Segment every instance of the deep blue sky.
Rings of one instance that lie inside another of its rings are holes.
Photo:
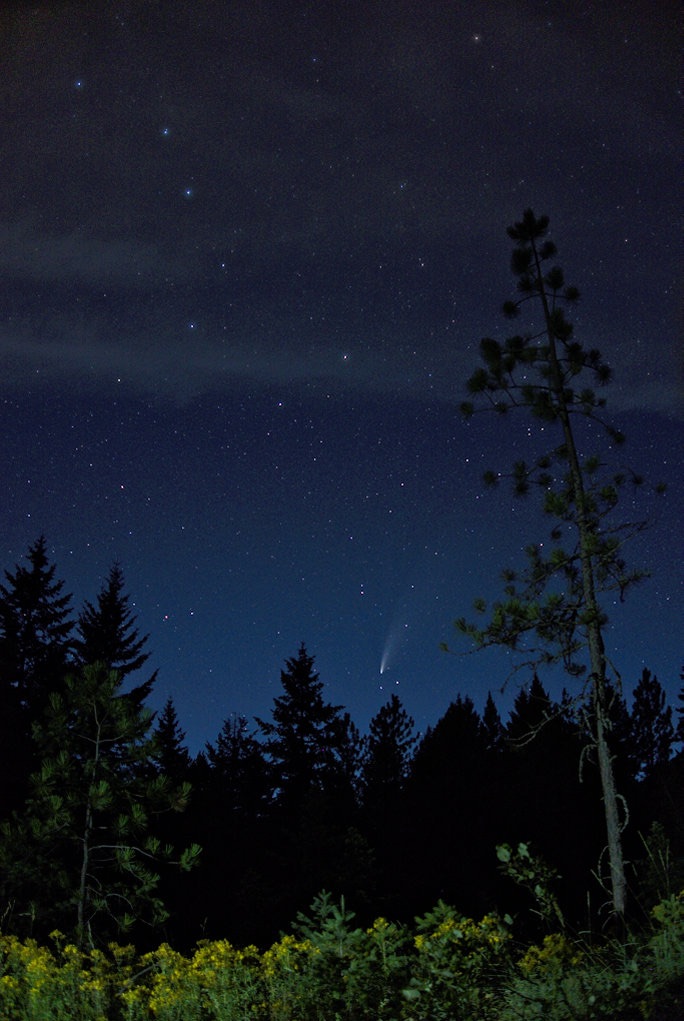
[[[41,532],[76,604],[94,598],[113,560],[119,561],[158,675],[155,706],[172,694],[193,751],[213,738],[230,712],[266,715],[279,691],[280,668],[303,641],[314,656],[330,701],[346,705],[362,729],[394,690],[424,730],[460,691],[482,701],[504,683],[510,664],[501,654],[447,655],[438,649],[477,594],[495,595],[499,567],[520,562],[523,546],[544,537],[534,504],[483,491],[481,471],[542,450],[549,442],[523,420],[462,422],[457,409],[482,335],[508,335],[498,309],[513,290],[506,228],[528,206],[549,214],[561,264],[583,295],[574,319],[579,339],[601,348],[616,371],[608,408],[630,441],[618,458],[671,485],[648,533],[628,552],[653,573],[625,606],[610,607],[609,650],[629,691],[647,665],[676,698],[682,661],[681,511],[682,507],[681,211],[678,7],[673,3],[435,2],[347,3],[113,3],[102,12],[77,3],[4,5],[0,17],[3,46],[0,359],[1,477],[0,566],[12,569]],[[517,691],[514,681],[497,700],[504,711]],[[564,678],[542,676],[557,695]]]

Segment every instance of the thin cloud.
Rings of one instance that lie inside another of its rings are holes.
[[[44,282],[86,282],[104,286],[114,284],[129,287],[148,286],[150,280],[179,270],[178,264],[172,265],[156,246],[132,240],[97,237],[85,229],[76,229],[61,234],[44,232],[38,225],[36,218],[26,218],[12,223],[0,224],[0,272],[6,277]]]

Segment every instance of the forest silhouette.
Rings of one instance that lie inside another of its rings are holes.
[[[147,672],[147,637],[139,634],[120,566],[114,564],[94,604],[86,603],[76,616],[41,536],[0,585],[0,751],[3,766],[0,897],[5,931],[43,940],[56,928],[88,946],[128,934],[141,949],[165,939],[184,950],[204,937],[267,945],[323,890],[346,898],[363,921],[383,916],[406,921],[441,900],[476,918],[493,911],[523,914],[534,928],[530,893],[502,873],[496,846],[528,845],[547,866],[550,885],[562,915],[576,930],[599,930],[610,915],[600,786],[581,707],[566,693],[555,703],[534,673],[520,686],[508,719],[502,721],[491,693],[481,715],[469,697],[459,695],[422,735],[396,695],[389,698],[361,734],[345,707],[329,703],[312,655],[303,643],[283,665],[280,692],[256,720],[229,713],[218,732],[195,757],[190,755],[172,699],[157,716],[147,706],[157,676]],[[646,912],[661,892],[653,862],[666,846],[675,872],[684,859],[682,708],[678,721],[657,678],[644,669],[629,707],[618,690],[610,693],[616,775],[630,815],[623,834],[633,913]]]

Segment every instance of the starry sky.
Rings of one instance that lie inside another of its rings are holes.
[[[481,708],[490,688],[505,713],[519,680],[499,692],[513,663],[500,651],[473,654],[454,637],[453,624],[478,595],[496,596],[500,568],[522,563],[522,549],[546,534],[535,503],[484,490],[482,472],[546,450],[550,440],[523,418],[462,420],[458,409],[482,336],[510,334],[499,308],[514,291],[506,229],[529,206],[549,215],[561,265],[583,296],[573,318],[579,340],[601,349],[616,373],[607,395],[612,420],[629,438],[619,458],[670,488],[664,502],[626,500],[626,515],[652,514],[652,526],[628,552],[653,572],[624,605],[611,605],[607,645],[629,693],[647,665],[675,700],[682,661],[682,380],[679,20],[675,2],[527,0],[359,0],[112,1],[104,5],[39,1],[2,5],[2,188],[0,192],[0,479],[0,566],[11,570],[41,533],[76,608],[95,595],[117,560],[159,676],[153,706],[172,696],[192,751],[213,739],[230,713],[267,716],[280,689],[280,667],[304,643],[314,656],[328,700],[346,706],[361,730],[394,691],[424,731],[460,692]],[[558,672],[541,678],[556,696],[566,680]]]

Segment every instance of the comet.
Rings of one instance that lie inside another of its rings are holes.
[[[391,663],[400,645],[405,639],[409,624],[395,620],[391,626],[387,635],[379,667],[379,674],[382,675],[390,669]]]

